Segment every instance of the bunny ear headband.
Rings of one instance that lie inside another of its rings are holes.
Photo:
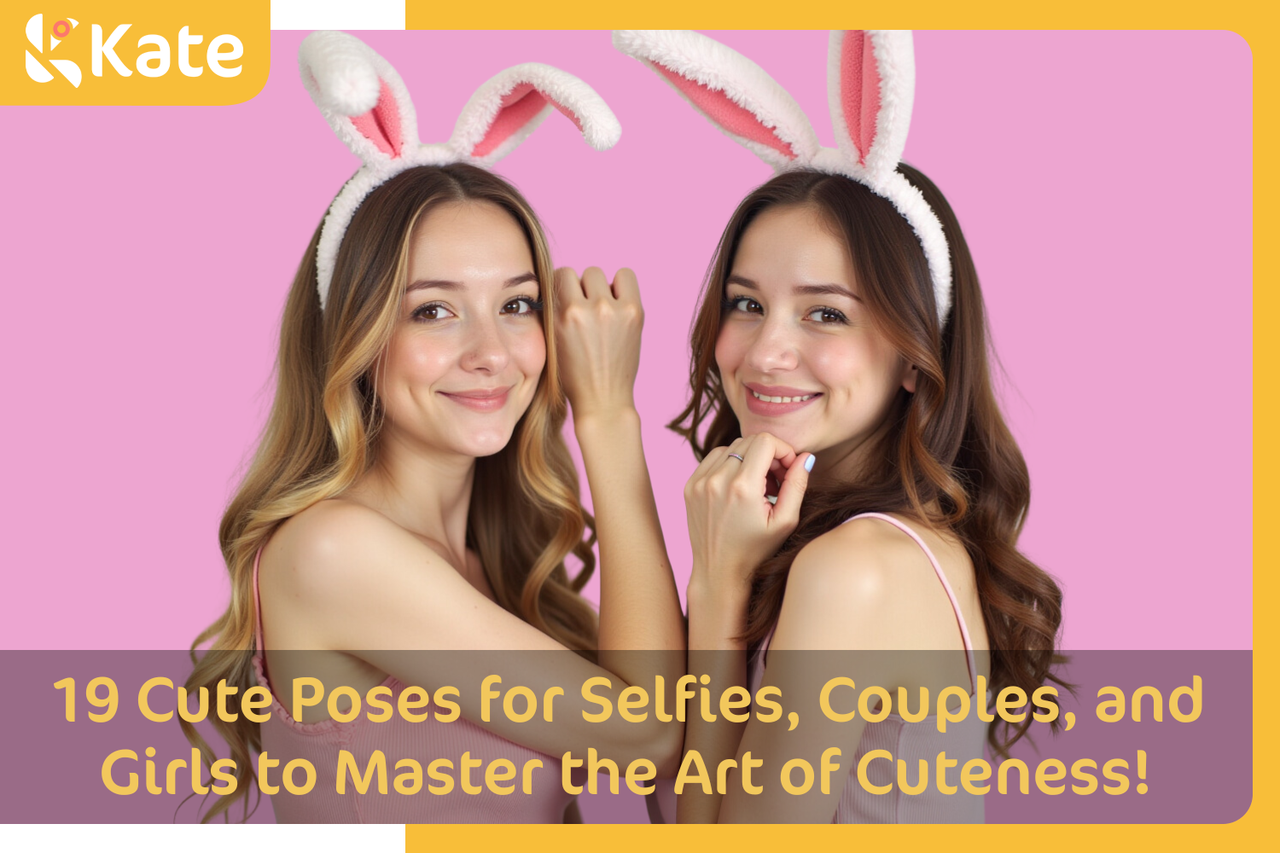
[[[822,148],[807,117],[794,99],[757,64],[720,43],[692,31],[614,31],[614,47],[646,64],[723,131],[780,172],[796,167],[852,178],[891,202],[913,229],[922,246],[930,272],[940,324],[945,324],[951,301],[951,262],[942,225],[917,188],[896,170],[905,147],[914,93],[914,62],[911,31],[868,31],[832,31],[829,45],[828,76],[829,105],[839,148]]]
[[[411,167],[464,162],[488,168],[519,145],[554,108],[565,115],[581,130],[589,146],[605,151],[619,140],[622,128],[605,102],[583,81],[556,68],[536,63],[519,64],[496,75],[477,89],[459,115],[453,134],[446,143],[419,143],[415,110],[404,83],[391,65],[359,39],[341,32],[320,31],[305,37],[298,54],[303,83],[333,130],[364,163],[334,200],[322,225],[317,254],[317,286],[322,310],[326,304],[339,245],[356,210],[371,190]]]

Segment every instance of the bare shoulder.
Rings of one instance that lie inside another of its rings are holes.
[[[259,583],[265,606],[279,614],[287,612],[308,616],[308,622],[348,612],[362,601],[370,608],[385,604],[386,596],[403,595],[432,577],[457,574],[436,552],[380,513],[354,501],[333,498],[314,505],[283,523],[263,550]]]
[[[262,576],[284,581],[297,590],[316,588],[349,576],[352,563],[366,560],[381,549],[386,537],[406,536],[405,532],[381,514],[353,501],[330,499],[316,504],[286,521],[274,534],[263,551]]]
[[[836,527],[813,540],[800,551],[792,565],[787,592],[811,592],[828,595],[836,591],[848,592],[861,602],[878,605],[894,594],[895,569],[903,560],[917,558],[920,549],[902,531],[882,521],[871,518],[857,518]]]
[[[382,514],[358,502],[341,498],[332,498],[315,504],[284,522],[274,535],[270,544],[286,552],[304,553],[309,557],[322,559],[353,549],[363,549],[370,539],[376,539],[396,531],[404,535],[404,531]]]
[[[812,649],[864,648],[874,640],[874,620],[892,593],[892,556],[895,546],[878,527],[857,520],[837,527],[807,544],[795,558],[789,572],[782,607],[771,648]]]
[[[319,503],[285,522],[263,551],[260,580],[264,621],[276,632],[278,648],[285,642],[295,648],[359,649],[411,649],[488,648],[558,648],[558,644],[489,600],[427,543],[374,510],[353,501],[336,499]]]
[[[900,648],[911,639],[903,634],[911,631],[915,621],[911,614],[920,608],[921,584],[934,576],[919,546],[904,531],[881,519],[867,517],[851,520],[816,538],[802,549],[791,566],[776,635],[779,647],[802,648]]]

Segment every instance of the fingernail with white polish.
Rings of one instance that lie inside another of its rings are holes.
[[[810,454],[806,460],[804,464],[806,472],[811,472],[813,468],[816,461],[816,455]]]

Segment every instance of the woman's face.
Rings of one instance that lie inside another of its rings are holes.
[[[479,457],[494,454],[507,445],[517,423],[530,404],[547,358],[540,314],[540,287],[530,249],[520,226],[507,212],[489,202],[452,202],[436,207],[419,220],[410,239],[407,289],[377,382],[386,417],[385,438],[432,451]]]
[[[849,458],[882,425],[899,387],[914,391],[915,373],[877,328],[859,296],[859,285],[845,242],[835,236],[817,209],[805,206],[773,207],[758,215],[742,236],[724,291],[725,305],[715,354],[725,393],[745,436],[767,431],[789,443],[795,450],[816,453],[819,466],[828,470]]]

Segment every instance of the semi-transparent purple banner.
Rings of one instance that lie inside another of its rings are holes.
[[[988,681],[991,661],[980,657],[973,678],[955,652],[771,652],[764,676],[724,685],[658,653],[637,653],[622,666],[614,656],[603,671],[570,653],[387,652],[351,654],[351,660],[380,664],[349,669],[350,678],[333,677],[335,653],[274,652],[260,675],[250,659],[222,688],[194,689],[178,704],[193,667],[186,652],[94,651],[0,651],[9,693],[0,710],[6,743],[0,823],[196,823],[225,798],[229,819],[259,821],[519,822],[674,820],[677,797],[723,794],[722,817],[757,808],[758,819],[920,821],[1010,823],[1229,823],[1243,816],[1252,801],[1252,651],[1090,651],[1069,653],[1054,673],[1072,688],[1051,684],[1031,693]],[[742,749],[726,757],[697,752],[711,726],[732,726]],[[1003,758],[987,742],[993,726],[998,744],[1027,719],[1027,732]],[[882,684],[866,673],[944,673]],[[688,720],[699,720],[701,735],[680,739]],[[178,725],[184,716],[194,721],[195,744]],[[201,759],[200,739],[210,748],[212,761]]]

